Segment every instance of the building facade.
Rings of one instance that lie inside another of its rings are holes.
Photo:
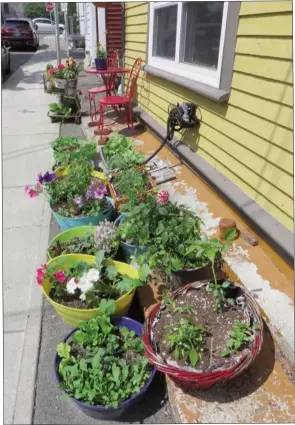
[[[130,68],[136,58],[142,57],[145,63],[144,71],[139,75],[135,103],[165,129],[169,104],[192,102],[199,106],[202,116],[202,123],[198,131],[188,131],[182,140],[197,154],[225,176],[287,229],[293,232],[293,87],[292,54],[292,1],[248,2],[169,2],[125,2],[125,65]]]

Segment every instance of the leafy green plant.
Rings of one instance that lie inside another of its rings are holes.
[[[151,184],[149,180],[148,174],[146,171],[133,168],[129,169],[114,175],[112,179],[112,184],[118,198],[127,197],[129,198],[129,202],[138,203],[138,200],[142,198],[147,190],[151,188]]]
[[[227,339],[226,344],[229,350],[225,350],[220,354],[224,357],[226,357],[233,353],[235,353],[242,349],[251,339],[253,335],[253,330],[249,322],[236,321],[234,324],[233,329],[229,334],[229,338]]]
[[[202,325],[191,323],[188,319],[181,318],[179,326],[177,329],[173,324],[164,326],[174,332],[167,335],[168,340],[170,345],[170,348],[175,359],[183,359],[189,362],[191,366],[195,367],[200,361],[202,356],[202,351],[201,351],[204,347],[204,337],[207,333],[206,328]]]
[[[96,54],[96,58],[101,59],[107,59],[107,53],[105,49],[100,42],[97,43]]]
[[[176,299],[173,299],[167,292],[163,294],[162,299],[162,305],[164,305],[169,311],[172,315],[179,313],[183,315],[190,313],[191,313],[195,310],[195,306],[193,305],[189,305],[182,307],[178,304],[177,303]]]
[[[129,138],[125,136],[121,135],[118,135],[111,137],[105,146],[104,145],[103,151],[107,159],[109,159],[115,156],[123,154],[127,151],[131,151],[133,146],[133,141]]]
[[[213,282],[210,282],[207,287],[207,291],[212,293],[215,299],[215,311],[221,311],[225,303],[232,305],[234,305],[234,300],[231,298],[226,298],[224,294],[224,290],[230,286],[230,282],[225,281],[220,284],[217,280],[215,271],[215,267],[216,261],[222,261],[222,255],[231,245],[231,243],[222,243],[217,239],[213,237],[210,241],[206,235],[202,240],[195,241],[191,244],[187,250],[185,255],[194,255],[198,258],[205,258],[211,262],[212,271],[213,277]],[[229,239],[232,235],[232,232],[228,233],[228,231],[225,235],[225,239]]]
[[[64,104],[50,103],[49,106],[50,111],[59,114],[57,115],[71,116],[73,112],[73,111],[72,107],[63,105]]]
[[[124,328],[118,328],[112,324],[108,316],[100,316],[85,322],[81,322],[77,331],[73,334],[69,343],[60,343],[57,347],[57,352],[61,360],[58,367],[58,371],[61,378],[60,388],[65,390],[68,397],[72,397],[86,404],[117,408],[120,403],[138,393],[147,382],[151,375],[151,368],[148,364],[148,360],[143,357],[144,352],[142,340],[134,332]]]
[[[68,165],[71,161],[79,161],[95,157],[96,153],[96,143],[94,142],[79,141],[76,137],[59,137],[50,144],[53,149],[53,153],[56,163],[60,163],[64,165]]]
[[[200,266],[204,264],[204,259],[195,255],[185,256],[188,247],[196,240],[200,239],[200,226],[201,222],[200,218],[196,216],[184,205],[179,205],[169,202],[164,205],[158,203],[156,197],[148,193],[145,198],[145,202],[140,204],[128,203],[121,208],[125,218],[118,228],[119,235],[124,240],[135,245],[146,247],[146,252],[141,261],[147,261],[151,269],[163,269],[169,277],[173,271]]]
[[[122,171],[122,170],[126,170],[135,166],[140,165],[144,162],[144,155],[140,152],[133,150],[128,150],[112,157],[109,162],[109,165],[111,169],[116,169]]]

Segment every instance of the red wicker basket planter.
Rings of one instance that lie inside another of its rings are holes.
[[[159,311],[161,304],[160,302],[156,304],[147,317],[144,325],[143,340],[145,348],[145,355],[157,370],[167,375],[178,385],[184,389],[207,389],[218,382],[230,379],[237,376],[247,369],[257,356],[261,349],[263,342],[263,324],[258,305],[257,304],[247,289],[236,283],[231,282],[235,286],[240,288],[246,300],[247,308],[255,323],[259,324],[259,329],[255,329],[254,341],[250,350],[240,358],[238,362],[229,368],[220,370],[216,370],[209,372],[200,372],[186,371],[180,368],[167,364],[155,350],[151,342],[150,337],[153,323]],[[198,288],[202,282],[194,282],[178,289],[170,295],[174,298],[184,293],[191,288]]]

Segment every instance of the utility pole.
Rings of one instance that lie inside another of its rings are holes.
[[[60,45],[59,22],[59,18],[58,3],[54,3],[55,24],[56,38],[56,46],[57,60],[57,64],[60,64],[61,62]]]

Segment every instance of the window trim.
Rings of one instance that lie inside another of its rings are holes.
[[[205,88],[199,92],[203,95],[207,87],[212,95],[212,88],[215,93],[214,98],[219,101],[224,101],[227,96],[224,93],[230,91],[232,76],[239,16],[240,2],[224,2],[225,9],[222,22],[220,49],[218,61],[218,66],[217,70],[210,73],[209,68],[185,64],[180,64],[183,66],[177,66],[174,61],[162,58],[157,58],[152,56],[153,40],[154,10],[160,7],[165,2],[149,2],[148,40],[147,59],[145,68],[147,72],[157,70],[161,73],[169,73],[170,77],[166,79],[171,80],[171,76],[180,77],[181,81],[187,80],[188,84],[194,83],[197,93],[202,86]],[[178,18],[182,8],[182,2],[178,2]],[[178,46],[180,45],[179,28],[176,38],[176,45],[178,37]],[[165,6],[169,6],[175,4],[175,2],[166,2]],[[217,92],[219,89],[223,91],[218,96]],[[181,27],[180,23],[178,19],[177,27]],[[179,48],[176,57],[179,56]]]

